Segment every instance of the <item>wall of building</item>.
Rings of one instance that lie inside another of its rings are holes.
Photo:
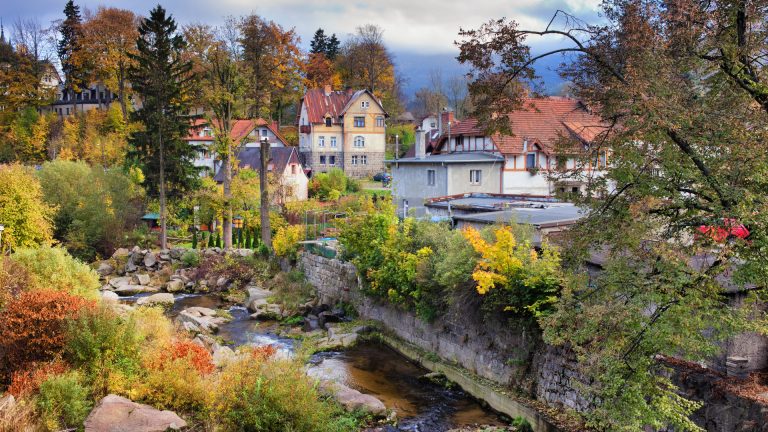
[[[418,217],[424,214],[423,203],[426,198],[444,196],[448,194],[448,167],[434,164],[391,164],[392,184],[392,192],[393,200],[400,212],[402,212],[404,206],[404,202],[407,201],[409,208],[413,209]],[[435,184],[430,186],[427,180],[427,169],[435,169]]]
[[[476,163],[474,164],[450,164],[447,189],[446,195],[453,195],[465,193],[501,193],[501,163]],[[480,184],[472,184],[470,181],[470,170],[481,170],[481,180]]]
[[[551,185],[544,172],[540,171],[534,174],[532,174],[526,170],[514,170],[516,171],[505,170],[503,174],[503,189],[502,193],[507,194],[552,195],[553,191]]]

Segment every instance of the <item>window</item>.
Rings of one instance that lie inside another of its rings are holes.
[[[370,102],[368,101],[361,101],[361,108],[369,108],[370,104]]]
[[[376,126],[379,127],[384,127],[385,125],[385,121],[383,116],[378,116],[376,119]]]
[[[358,157],[357,155],[353,155],[352,157],[351,155],[351,164],[353,165],[357,165],[358,163]]]
[[[431,169],[427,170],[427,185],[430,186],[434,186],[435,184],[435,180],[436,174],[435,170]]]
[[[338,147],[337,146],[336,136],[331,136],[330,139],[330,147],[334,148]]]
[[[534,153],[530,153],[526,155],[526,168],[528,169],[535,168],[536,166],[536,154]]]
[[[360,158],[360,164],[363,165],[367,165],[367,156],[365,155],[361,155]]]
[[[104,93],[103,91],[99,93],[99,97],[100,99],[104,99]]]
[[[325,165],[326,163],[326,156],[322,155],[319,157],[320,163],[321,165]]]
[[[607,155],[604,151],[600,153],[599,158],[600,158],[599,163],[599,168],[607,168]]]
[[[365,146],[365,141],[364,137],[360,136],[356,136],[354,140],[354,147],[358,147],[361,148]]]
[[[358,116],[354,117],[354,127],[361,127],[359,128],[365,127],[365,117],[361,116]]]
[[[432,129],[436,129],[436,124],[435,122],[431,122],[430,124],[430,128]]]
[[[267,129],[261,129],[260,132],[262,137],[266,137],[268,133]]]
[[[336,163],[336,156],[332,155],[330,156],[329,157],[329,165],[335,165]]]
[[[296,175],[298,172],[298,166],[295,164],[291,164],[291,173],[292,175]]]
[[[331,127],[332,125],[332,121],[331,117],[326,117],[325,120],[325,126],[327,127]]]
[[[318,139],[318,146],[320,147],[324,147],[325,145],[325,137],[323,136],[319,136]]]
[[[481,183],[481,170],[470,170],[470,184],[476,185],[480,185]]]

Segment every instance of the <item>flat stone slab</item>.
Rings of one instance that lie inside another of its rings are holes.
[[[167,293],[159,293],[144,297],[139,298],[136,302],[137,305],[173,305],[175,301],[173,294]]]
[[[136,403],[126,398],[111,394],[101,400],[89,415],[84,424],[85,432],[163,432],[167,430],[179,430],[187,426],[187,423],[172,411],[160,411],[150,406]]]
[[[129,296],[142,293],[153,293],[159,291],[159,288],[150,286],[138,285],[122,285],[112,290],[120,296]]]

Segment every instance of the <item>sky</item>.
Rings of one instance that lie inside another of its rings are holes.
[[[301,37],[303,48],[307,49],[313,33],[321,26],[327,34],[335,33],[342,41],[360,25],[372,23],[383,28],[385,42],[395,57],[396,68],[406,77],[406,94],[427,85],[430,69],[440,69],[444,77],[461,74],[464,70],[455,59],[458,51],[454,43],[458,38],[459,28],[473,29],[490,20],[505,17],[518,21],[522,28],[544,28],[556,10],[563,10],[589,22],[596,22],[600,0],[472,0],[468,1],[440,0],[392,0],[366,1],[358,0],[159,0],[162,5],[182,24],[200,22],[215,25],[221,25],[227,16],[255,13],[272,20],[287,28],[293,27]],[[3,0],[0,15],[7,28],[16,18],[36,18],[45,23],[62,17],[65,0]],[[83,8],[95,9],[100,5],[130,9],[144,15],[157,4],[157,0],[75,0]],[[549,87],[557,85],[558,78],[552,70],[557,61],[553,60],[541,65],[540,72]],[[553,39],[531,44],[534,52],[557,46],[563,41]]]

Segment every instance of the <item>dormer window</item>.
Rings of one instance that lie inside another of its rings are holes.
[[[365,109],[369,108],[370,104],[370,102],[368,101],[361,101],[361,108]]]
[[[325,126],[327,127],[331,127],[332,125],[332,121],[331,117],[326,117],[325,120]]]

